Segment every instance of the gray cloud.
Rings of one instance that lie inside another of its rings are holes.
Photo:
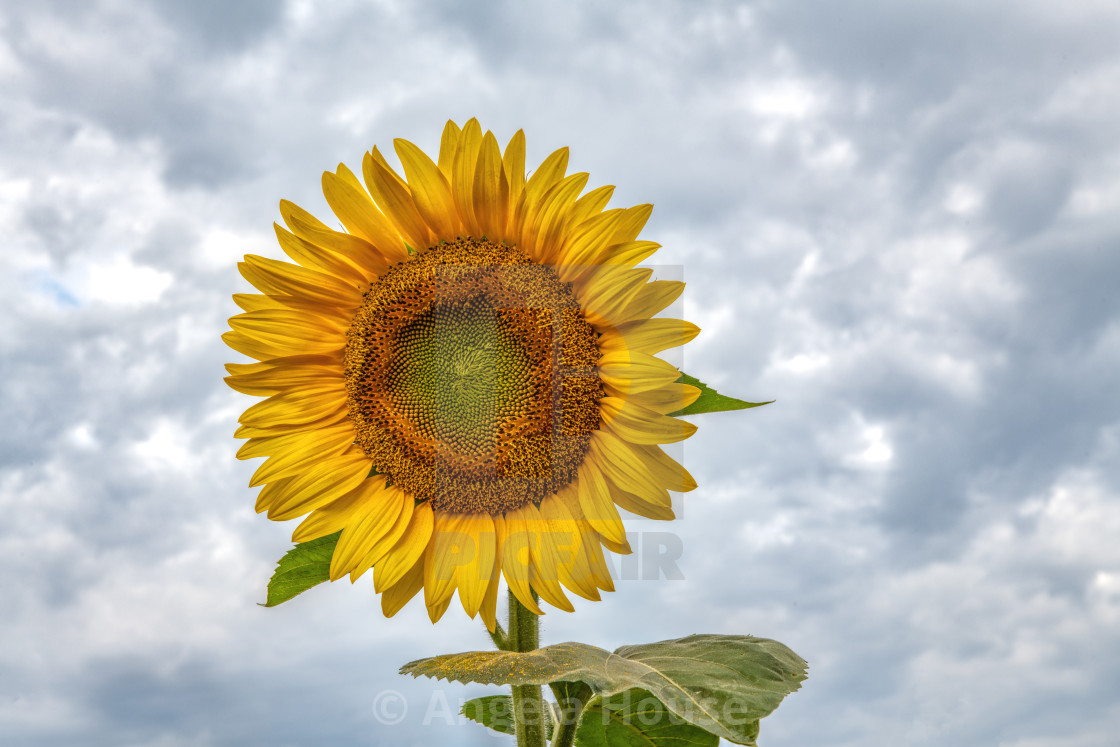
[[[0,637],[16,643],[0,652],[0,741],[28,744],[172,745],[495,742],[479,729],[450,723],[435,706],[484,692],[396,677],[400,663],[436,652],[486,647],[479,625],[454,613],[432,628],[420,608],[383,621],[368,583],[331,585],[273,611],[254,606],[291,530],[252,514],[251,465],[235,462],[231,431],[246,399],[223,388],[221,363],[236,357],[218,341],[241,283],[232,265],[245,252],[278,256],[269,225],[283,196],[327,218],[318,172],[401,135],[434,150],[444,119],[477,115],[503,139],[524,126],[533,163],[560,145],[572,145],[572,168],[619,187],[613,204],[656,203],[646,235],[665,244],[656,261],[681,268],[689,285],[682,312],[705,330],[683,353],[683,368],[733,395],[779,402],[756,411],[703,417],[682,455],[702,487],[684,499],[679,523],[633,522],[632,530],[679,535],[683,581],[624,579],[605,601],[544,619],[546,641],[581,639],[607,647],[710,630],[778,637],[811,661],[811,679],[762,725],[765,744],[933,744],[1104,747],[1119,727],[1117,658],[1120,407],[1113,391],[1120,366],[1117,143],[1115,12],[1105,3],[972,5],[655,3],[637,7],[365,2],[297,3],[0,3],[0,221],[6,240],[0,259],[0,502],[7,518],[0,526]],[[410,715],[393,731],[377,723],[370,704],[389,688],[406,695]]]

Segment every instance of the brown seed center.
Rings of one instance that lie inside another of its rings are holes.
[[[418,499],[431,501],[433,508],[455,513],[499,513],[540,501],[569,483],[586,454],[591,433],[598,427],[602,384],[597,374],[598,335],[583,316],[574,295],[551,268],[536,263],[516,248],[484,239],[461,238],[427,250],[394,267],[371,287],[350,326],[345,354],[345,372],[350,416],[356,426],[359,444],[379,470]]]

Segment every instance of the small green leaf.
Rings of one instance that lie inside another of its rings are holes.
[[[329,572],[332,555],[341,531],[324,537],[298,544],[283,556],[268,584],[267,601],[263,606],[268,607],[276,606],[321,583],[329,580]]]
[[[686,407],[670,414],[672,416],[692,415],[704,413],[747,409],[772,403],[773,400],[765,402],[748,402],[723,395],[692,376],[681,372],[681,376],[676,383],[684,383],[699,388],[701,392],[697,400]]]
[[[563,643],[527,652],[472,652],[440,656],[409,663],[400,669],[402,674],[489,684],[547,684],[561,680],[585,682],[604,699],[634,688],[647,690],[670,711],[704,730],[738,744],[753,744],[758,730],[757,721],[772,712],[788,694],[797,690],[806,676],[806,662],[779,642],[750,636],[696,635],[685,638],[621,648],[613,653],[582,643]]]
[[[492,695],[470,700],[464,703],[461,710],[461,714],[474,721],[503,734],[515,734],[512,699],[509,695]]]
[[[505,734],[515,734],[515,726],[513,714],[513,702],[511,697],[507,695],[492,695],[470,700],[464,703],[461,710],[462,715],[495,731]],[[551,738],[554,722],[554,706],[549,701],[544,701],[545,710],[544,714],[546,733],[546,737]]]
[[[665,708],[663,704],[647,690],[631,689],[605,700],[592,702],[584,711],[575,734],[577,747],[712,747],[718,744],[720,738],[696,726],[688,723]]]

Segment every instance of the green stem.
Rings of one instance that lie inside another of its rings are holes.
[[[510,650],[510,640],[500,624],[496,622],[495,631],[491,632],[488,631],[489,634],[496,647],[500,650],[506,651]]]
[[[512,685],[513,710],[518,747],[545,747],[544,706],[539,685]],[[534,650],[539,647],[539,621],[537,616],[522,605],[511,591],[509,595],[509,624],[508,641],[510,650],[518,652],[526,652]]]
[[[556,728],[552,744],[553,747],[571,747],[574,743],[578,722],[577,720],[568,718],[562,721]]]
[[[552,747],[573,747],[580,716],[593,694],[590,687],[581,682],[557,682],[550,685],[557,702],[558,708],[557,723],[554,729]]]

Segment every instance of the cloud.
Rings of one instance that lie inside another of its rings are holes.
[[[245,252],[277,257],[270,225],[281,197],[329,219],[318,174],[402,135],[432,151],[445,118],[478,116],[503,139],[525,127],[531,163],[570,144],[573,168],[618,186],[612,205],[657,204],[645,235],[665,245],[655,260],[690,283],[681,311],[705,330],[680,356],[684,369],[732,395],[777,403],[743,413],[707,415],[680,453],[702,487],[683,499],[678,523],[633,522],[641,554],[606,601],[545,618],[546,641],[581,639],[608,647],[705,631],[775,636],[811,660],[810,680],[762,725],[766,744],[937,744],[1100,747],[1114,738],[1120,578],[1117,372],[1120,368],[1119,219],[1115,11],[1110,3],[778,5],[652,3],[639,6],[363,2],[193,3],[111,1],[5,4],[0,36],[0,221],[6,244],[0,256],[0,502],[6,518],[0,526],[0,637],[14,644],[0,652],[0,739],[22,744],[201,745],[367,741],[493,740],[440,714],[438,694],[453,704],[482,690],[397,678],[400,663],[437,652],[487,647],[479,625],[453,614],[433,628],[419,607],[383,621],[368,583],[322,587],[276,610],[254,605],[292,530],[253,515],[252,465],[236,462],[231,431],[246,399],[224,388],[222,364],[236,357],[219,343],[241,282],[232,267]],[[371,702],[388,689],[404,694],[409,715],[392,731],[376,720]],[[681,581],[645,577],[666,540],[679,540]]]

